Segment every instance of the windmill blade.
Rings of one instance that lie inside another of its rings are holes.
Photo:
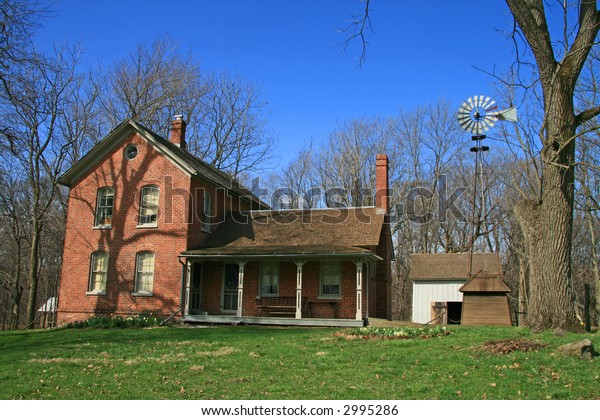
[[[478,106],[481,108],[484,108],[484,97],[485,99],[484,95],[480,95],[479,98]]]
[[[465,125],[463,127],[464,130],[469,132],[473,132],[472,129],[473,126],[475,122],[471,119],[469,119]]]
[[[469,106],[469,111],[473,110],[472,109],[476,107],[476,105],[474,105],[473,98],[471,97],[467,99]]]
[[[459,112],[463,111],[469,113],[472,108],[473,107],[468,105],[466,101],[464,101],[459,109]]]
[[[488,104],[484,106],[486,113],[488,113],[497,109],[498,108],[495,101],[493,100],[490,101],[492,102],[486,103]],[[490,99],[492,98],[487,98]]]
[[[489,114],[484,118],[483,122],[485,126],[485,131],[487,131],[495,125],[495,122],[497,119],[493,117],[490,117]]]

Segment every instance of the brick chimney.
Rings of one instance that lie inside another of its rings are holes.
[[[184,150],[186,149],[185,135],[186,127],[186,123],[183,119],[182,115],[175,115],[172,122],[169,140],[171,142],[179,147]]]
[[[387,155],[383,154],[378,154],[376,157],[376,182],[375,205],[377,208],[384,209],[387,215],[389,211],[389,186],[388,165],[389,163]]]

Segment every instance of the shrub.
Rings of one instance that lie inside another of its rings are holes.
[[[386,328],[364,327],[344,332],[344,335],[351,337],[358,337],[368,339],[399,339],[422,338],[428,338],[446,335],[450,334],[450,331],[445,326],[425,327],[416,327],[407,326],[403,327]]]
[[[74,322],[67,325],[70,328],[138,328],[156,326],[160,325],[163,320],[162,318],[155,316],[151,314],[147,315],[143,315],[127,316],[125,317],[121,316],[93,316],[87,320]]]

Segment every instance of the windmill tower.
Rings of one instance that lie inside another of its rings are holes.
[[[476,227],[485,217],[485,199],[483,154],[489,150],[488,146],[482,145],[486,137],[484,133],[494,126],[498,120],[502,121],[517,122],[516,108],[512,107],[504,110],[499,110],[494,100],[483,95],[479,95],[468,98],[459,108],[457,117],[461,128],[472,134],[471,138],[476,144],[469,150],[475,154],[475,166],[472,215],[472,225],[470,243],[468,275],[468,281],[459,290],[463,295],[461,323],[465,325],[512,325],[508,300],[510,289],[504,281],[502,273],[492,273],[485,269],[474,273],[473,266],[473,255],[476,236]],[[478,186],[482,190],[480,196],[480,212],[477,216],[477,200]]]
[[[483,95],[479,95],[468,98],[459,108],[458,113],[458,121],[462,129],[468,132],[472,133],[471,139],[475,142],[475,146],[470,148],[470,151],[475,153],[475,166],[474,183],[472,207],[472,226],[470,242],[469,275],[473,274],[472,256],[474,249],[476,230],[476,224],[482,220],[476,220],[478,187],[482,189],[481,200],[481,211],[479,217],[485,217],[484,177],[483,154],[489,150],[489,147],[482,144],[486,136],[484,133],[494,126],[498,120],[504,121],[517,122],[517,117],[516,108],[512,107],[505,110],[499,111],[495,101],[490,98]]]

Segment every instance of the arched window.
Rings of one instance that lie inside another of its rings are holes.
[[[106,293],[106,289],[108,265],[108,253],[101,251],[96,251],[91,255],[90,270],[88,290],[88,293],[93,294],[102,294]]]
[[[134,293],[142,295],[151,295],[153,292],[154,266],[155,258],[155,254],[147,251],[136,253],[136,272]]]
[[[153,185],[149,185],[142,188],[141,193],[139,220],[138,226],[156,226],[158,218],[159,190],[157,186]]]
[[[98,190],[95,216],[94,225],[96,227],[110,227],[112,224],[113,211],[114,199],[114,189],[111,187],[105,187]]]

